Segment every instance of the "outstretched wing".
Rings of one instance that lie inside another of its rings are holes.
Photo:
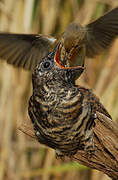
[[[86,26],[87,30],[86,37],[86,47],[87,53],[85,54],[89,57],[93,57],[109,47],[118,34],[118,7],[114,9],[106,14],[95,21],[91,23]]]
[[[0,33],[0,58],[7,61],[10,64],[12,64],[17,67],[21,67],[28,70],[33,70],[37,63],[40,62],[41,58],[45,56],[48,52],[51,46],[56,40],[55,38],[41,35],[29,34],[16,34]]]

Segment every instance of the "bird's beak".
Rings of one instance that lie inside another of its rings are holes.
[[[85,68],[84,69],[84,64],[81,66],[71,66],[67,67],[63,65],[62,65],[60,57],[60,53],[59,55],[60,51],[59,52],[60,48],[59,50],[60,47],[60,42],[59,45],[57,47],[56,52],[54,58],[54,60],[58,67],[62,69],[66,69],[75,70],[80,70],[82,73],[83,71]]]

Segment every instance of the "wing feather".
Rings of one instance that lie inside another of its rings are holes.
[[[87,51],[86,55],[89,57],[93,57],[98,54],[99,54],[110,46],[115,38],[118,36],[118,7],[114,9],[106,14],[95,21],[91,23],[86,26],[87,30],[86,37],[86,49]]]
[[[36,65],[49,51],[51,47],[56,40],[55,38],[47,36],[31,34],[16,34],[0,33],[0,57],[2,60],[6,60],[9,64],[12,64],[17,67],[21,67],[28,70],[33,70]]]

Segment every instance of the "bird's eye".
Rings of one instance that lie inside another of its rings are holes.
[[[50,60],[46,60],[43,64],[43,69],[45,69],[45,70],[50,68],[52,66],[52,62]]]

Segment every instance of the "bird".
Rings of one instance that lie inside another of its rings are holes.
[[[33,92],[30,98],[28,108],[28,112],[34,128],[36,139],[42,144],[46,145],[55,150],[57,156],[71,156],[76,153],[78,149],[83,149],[87,152],[91,152],[95,149],[94,144],[94,136],[93,129],[95,125],[95,120],[97,117],[96,113],[97,111],[112,119],[110,115],[93,92],[89,89],[80,86],[75,84],[75,80],[80,77],[84,70],[84,62],[86,56],[92,58],[109,47],[118,34],[118,7],[98,19],[90,23],[84,27],[78,23],[73,22],[69,24],[60,38],[56,38],[40,34],[24,34],[4,33],[0,33],[0,58],[17,67],[21,67],[32,72],[32,78]]]
[[[94,142],[94,136],[93,129],[95,125],[95,120],[97,117],[96,112],[100,112],[112,120],[111,116],[100,102],[98,97],[89,89],[80,86],[75,83],[76,79],[82,74],[85,68],[82,66],[67,67],[66,65],[64,66],[61,62],[59,54],[61,43],[55,47],[54,51],[48,53],[36,66],[32,76],[33,92],[31,97],[29,101],[28,112],[33,125],[36,137],[39,143],[43,144],[55,150],[57,157],[73,156],[78,150],[84,150],[88,154],[93,153],[95,149]]]
[[[1,32],[0,35],[0,58],[17,67],[21,67],[27,70],[33,71],[36,65],[40,62],[42,58],[48,54],[48,53],[53,51],[57,45],[58,44],[60,44],[59,48],[60,48],[59,52],[61,61],[64,66],[72,66],[83,65],[86,57],[92,58],[99,54],[100,54],[106,49],[108,49],[118,34],[118,7],[116,7],[109,12],[102,16],[96,20],[90,23],[85,26],[83,26],[77,22],[73,22],[68,25],[65,30],[60,36],[61,37],[57,38],[54,37],[41,34],[21,34],[7,33]]]

